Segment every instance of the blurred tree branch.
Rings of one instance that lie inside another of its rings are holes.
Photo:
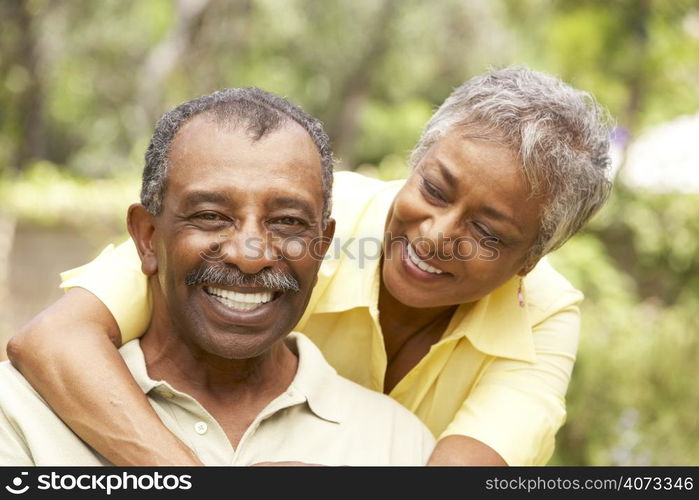
[[[395,0],[385,0],[382,4],[371,29],[365,37],[362,53],[353,67],[346,74],[339,86],[335,101],[338,105],[337,110],[330,115],[330,119],[326,125],[336,154],[349,169],[354,167],[354,153],[353,149],[358,129],[358,118],[367,95],[370,91],[373,76],[384,57],[390,49],[391,33],[391,22],[395,15],[399,1]]]
[[[160,115],[162,104],[161,100],[163,83],[169,75],[175,68],[192,43],[195,28],[207,9],[211,4],[211,0],[177,0],[175,8],[175,21],[166,35],[150,52],[143,64],[141,72],[138,102],[144,107],[148,118],[152,121]]]

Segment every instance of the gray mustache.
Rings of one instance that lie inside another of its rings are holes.
[[[281,291],[288,291],[297,292],[301,289],[298,281],[292,276],[277,269],[264,269],[255,274],[250,274],[244,273],[236,267],[217,265],[203,265],[198,268],[188,273],[185,278],[185,285],[192,286],[200,284],[218,285],[230,287],[238,286],[261,287]]]

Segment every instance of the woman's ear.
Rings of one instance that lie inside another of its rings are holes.
[[[154,238],[155,232],[155,217],[150,214],[143,205],[136,203],[130,206],[128,210],[127,221],[128,230],[135,244],[141,260],[141,268],[143,273],[148,276],[156,275],[158,269]]]
[[[535,259],[537,260],[528,260],[517,273],[517,275],[521,277],[525,277],[536,265],[537,264],[539,259]]]

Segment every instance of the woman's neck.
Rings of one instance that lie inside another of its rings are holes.
[[[438,321],[446,316],[450,317],[458,306],[446,306],[427,308],[417,308],[405,305],[392,296],[381,279],[379,291],[379,302],[378,300],[379,317],[384,337],[393,337],[398,336],[401,331],[408,330],[412,332],[423,330],[431,324]]]
[[[396,300],[382,284],[379,293],[379,319],[382,330],[386,356],[386,369],[383,390],[387,395],[428,353],[432,345],[436,344],[442,337],[450,322],[456,306],[448,306],[436,308],[416,308],[410,307]]]

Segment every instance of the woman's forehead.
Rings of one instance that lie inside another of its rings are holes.
[[[526,184],[521,163],[517,154],[509,147],[501,142],[497,141],[459,129],[452,129],[436,142],[426,156],[426,164],[434,166],[449,182],[458,186],[464,181],[472,182],[472,177],[476,176],[480,182],[486,182],[495,180],[499,183],[506,181],[514,187],[523,188],[526,192]]]

